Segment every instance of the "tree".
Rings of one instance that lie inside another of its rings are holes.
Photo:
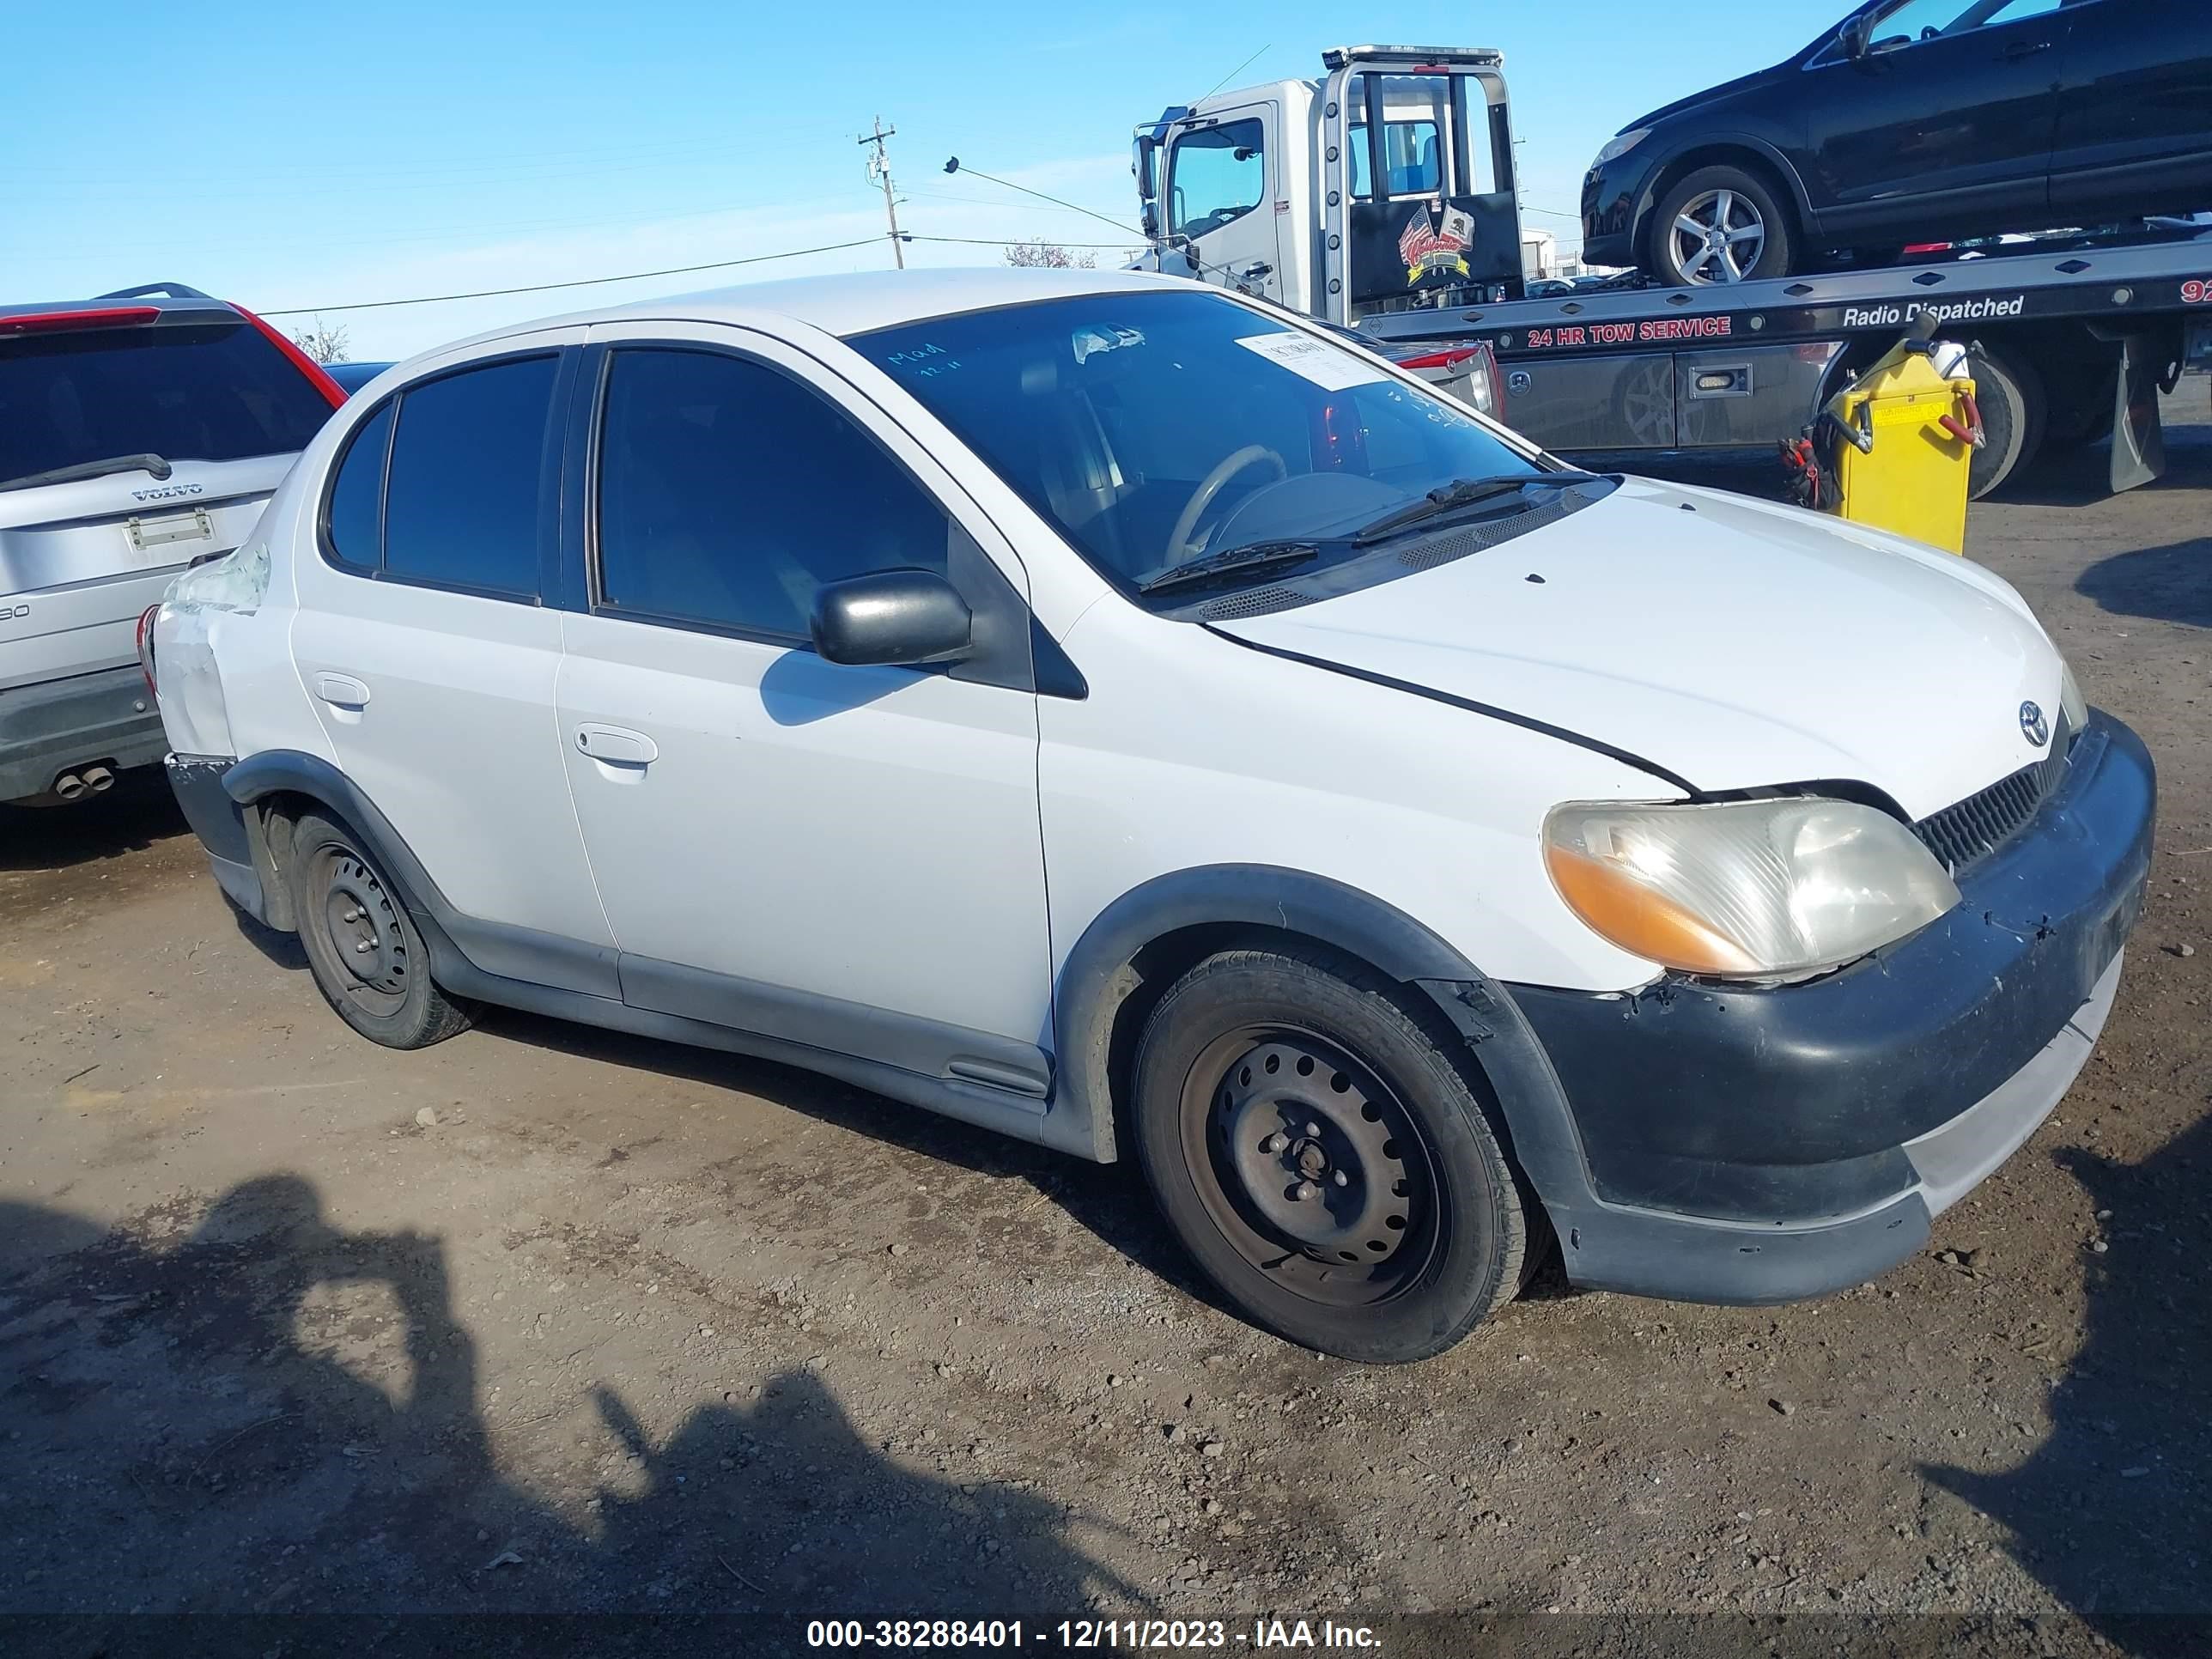
[[[1015,267],[1054,269],[1091,269],[1096,266],[1096,257],[1090,252],[1078,252],[1062,246],[1039,240],[1008,244],[1004,250],[1006,264]]]
[[[344,362],[349,346],[348,330],[344,325],[326,325],[319,314],[314,317],[312,325],[295,331],[293,340],[310,359],[319,364]]]

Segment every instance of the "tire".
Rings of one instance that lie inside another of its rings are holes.
[[[2043,444],[2045,401],[2042,380],[2033,368],[2023,361],[1978,347],[1968,355],[1967,368],[1973,380],[1984,434],[1984,447],[1971,453],[1969,476],[1969,499],[1978,500],[1995,493],[2028,465]]]
[[[465,1030],[472,1021],[469,1010],[445,994],[431,978],[428,949],[396,892],[355,834],[335,822],[309,813],[295,825],[289,878],[301,939],[316,986],[334,1012],[357,1032],[380,1045],[402,1050],[425,1048]]]
[[[1798,256],[1791,212],[1766,178],[1741,167],[1723,164],[1697,168],[1676,182],[1659,200],[1648,234],[1647,267],[1663,282],[1674,286],[1711,285],[1794,274]],[[1692,242],[1685,252],[1689,222],[1714,227],[1724,210],[1734,238],[1726,257],[1737,266],[1733,276]],[[1747,240],[1755,228],[1757,241]]]
[[[2092,446],[2112,434],[2118,370],[2116,363],[2092,364],[2054,377],[2046,376],[2045,422],[2041,453],[2069,453]]]
[[[1450,1055],[1456,1036],[1381,975],[1322,949],[1228,950],[1199,963],[1170,988],[1146,1021],[1135,1057],[1132,1117],[1140,1163],[1167,1223],[1209,1279],[1244,1316],[1287,1340],[1349,1360],[1382,1364],[1413,1362],[1447,1350],[1520,1291],[1530,1255],[1529,1212],[1487,1111]]]

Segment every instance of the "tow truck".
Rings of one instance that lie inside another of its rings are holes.
[[[2109,482],[2116,492],[2160,476],[2165,456],[2157,395],[2187,369],[2212,370],[2212,228],[2191,222],[1931,252],[1912,264],[1717,285],[1669,289],[1632,272],[1609,284],[1530,298],[1523,268],[1510,107],[1502,53],[1492,49],[1364,45],[1326,51],[1321,77],[1277,81],[1172,106],[1136,130],[1133,164],[1149,250],[1139,264],[1222,284],[1361,335],[1374,346],[1553,450],[1568,453],[1766,447],[1804,434],[1830,398],[1926,313],[1966,347],[1984,427],[1969,485],[1976,498],[1999,489],[2044,448],[2113,437]]]

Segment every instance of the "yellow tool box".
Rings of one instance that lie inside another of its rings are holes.
[[[1924,317],[1904,340],[1832,399],[1806,441],[1784,446],[1785,459],[1799,471],[1798,498],[1845,519],[1898,532],[1955,553],[1963,552],[1971,455],[1984,440],[1972,380],[1963,374],[1963,349],[1933,341],[1934,320]]]

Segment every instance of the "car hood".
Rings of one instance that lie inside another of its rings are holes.
[[[1955,802],[2044,756],[2023,732],[2021,703],[2033,700],[2055,721],[2063,665],[2025,604],[2003,580],[1957,556],[1830,518],[1715,492],[1630,479],[1599,502],[1482,553],[1301,608],[1212,626],[1238,639],[1502,711],[1632,755],[1708,793],[1819,781],[1855,781],[1882,790],[1915,819]]]
[[[1648,127],[1676,115],[1721,103],[1737,94],[1770,83],[1794,66],[1786,64],[1762,70],[1701,90],[1649,112],[1624,125],[1622,132]]]

